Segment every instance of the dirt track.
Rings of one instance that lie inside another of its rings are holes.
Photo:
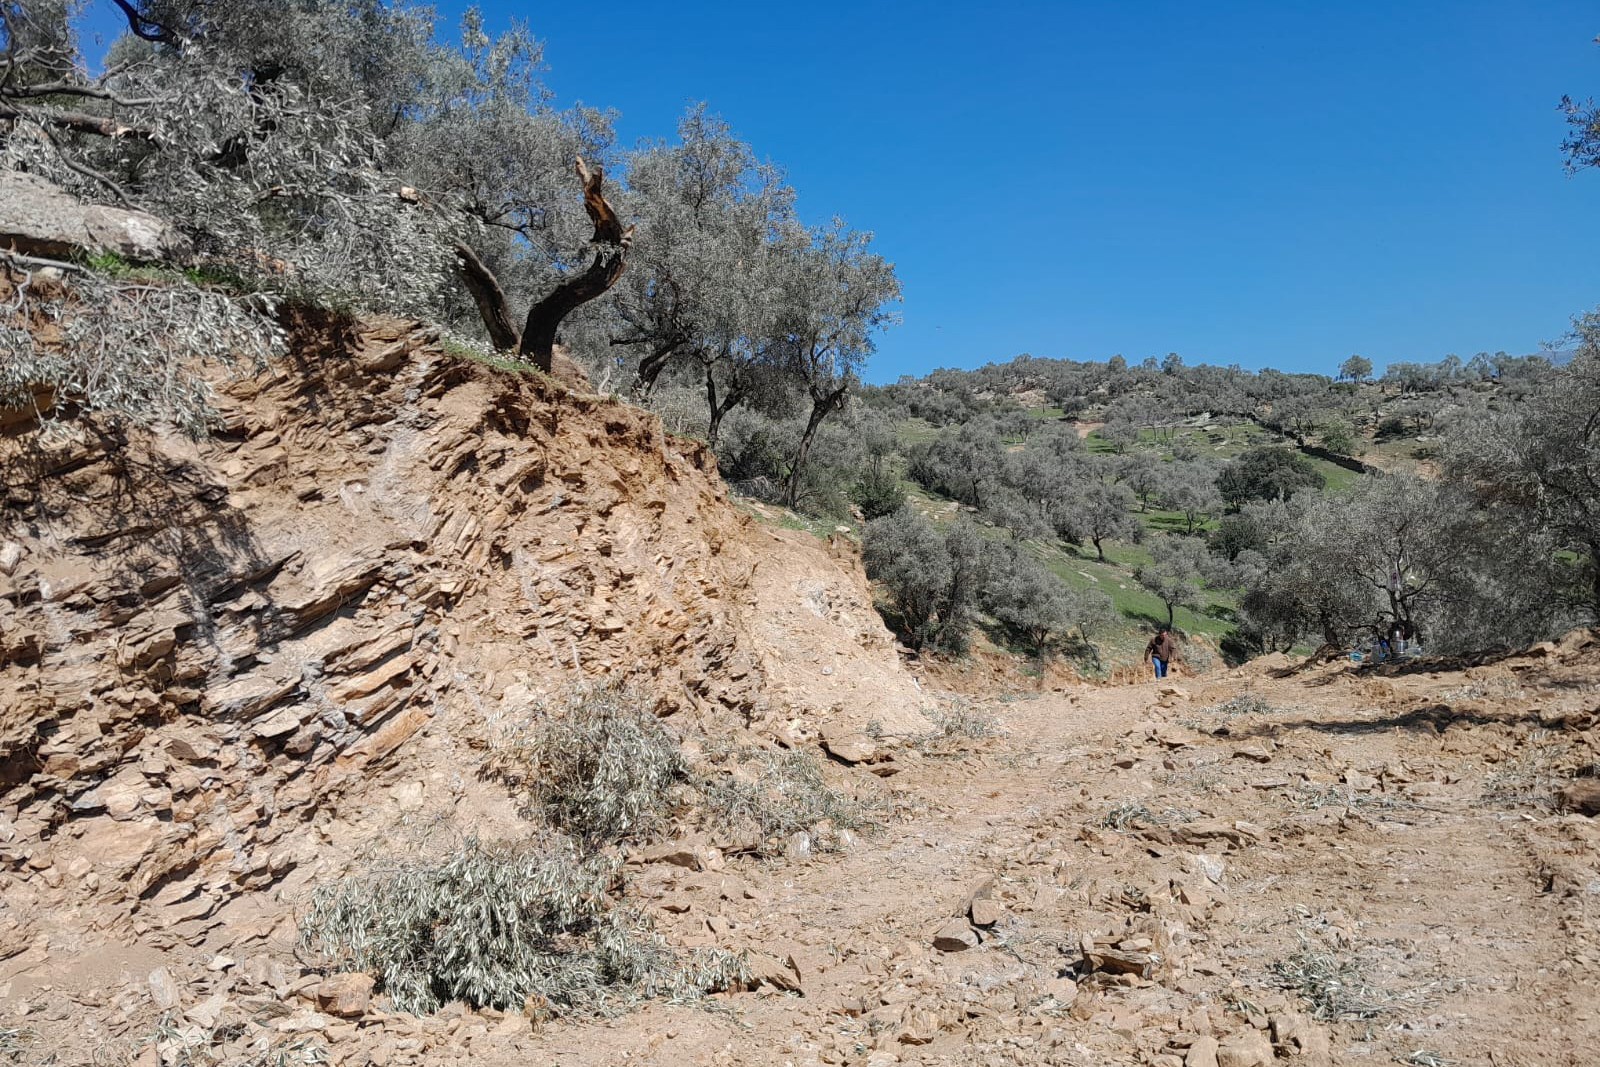
[[[1594,687],[1581,675],[1519,660],[1470,672],[1361,680],[1341,669],[1281,681],[1261,675],[1181,681],[1189,693],[1160,699],[1153,685],[1050,694],[996,707],[1008,734],[956,758],[925,758],[887,780],[901,816],[883,833],[842,858],[703,873],[650,867],[637,887],[683,913],[661,912],[663,926],[685,941],[718,928],[720,941],[756,945],[797,962],[805,995],[745,994],[728,1001],[734,1016],[659,1006],[602,1028],[560,1024],[518,1043],[567,1063],[663,1063],[1157,1063],[1210,1063],[1200,1037],[1222,1038],[1223,1063],[1250,1063],[1252,1022],[1280,1040],[1278,1054],[1302,1063],[1589,1064],[1600,1039],[1600,1004],[1593,996],[1600,931],[1600,827],[1582,816],[1551,814],[1548,803],[1561,776],[1595,759]],[[1276,962],[1346,968],[1345,1017],[1324,1025],[1291,1016],[1311,1009],[1271,968]],[[930,938],[986,876],[1002,915],[981,946],[949,954],[930,948]],[[1084,971],[1085,937],[1152,944],[1152,979]],[[1267,706],[1244,714],[1209,709],[1244,689]]]

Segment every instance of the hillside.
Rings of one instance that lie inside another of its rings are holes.
[[[14,771],[0,800],[0,1055],[19,1063],[250,1064],[754,1064],[1145,1064],[1161,1067],[1490,1062],[1511,1067],[1586,1064],[1600,1027],[1587,991],[1600,947],[1592,897],[1600,856],[1593,787],[1600,746],[1591,635],[1494,660],[1289,670],[1281,656],[1161,687],[1146,683],[925,699],[871,611],[850,551],[745,518],[702,465],[704,453],[623,404],[455,359],[414,324],[383,321],[338,334],[308,323],[297,360],[223,387],[224,434],[201,444],[134,434],[127,447],[56,444],[44,459],[59,478],[9,482],[6,562],[5,765]],[[618,1019],[546,1018],[453,1004],[419,1017],[295,950],[312,888],[362,864],[433,852],[458,834],[528,834],[505,787],[480,773],[498,719],[589,670],[634,676],[687,744],[734,737],[816,751],[819,733],[880,735],[830,772],[886,815],[836,854],[739,855],[692,834],[634,853],[618,888],[672,946],[743,949],[756,966],[753,988],[691,1003],[646,1002]]]
[[[231,959],[226,985],[300,971],[292,953],[294,917],[311,886],[338,876],[359,857],[388,853],[394,825],[416,823],[494,838],[527,832],[510,793],[482,781],[483,755],[500,731],[584,676],[634,684],[679,738],[812,747],[820,737],[927,735],[927,700],[901,667],[852,557],[805,535],[760,526],[732,507],[702,447],[665,437],[655,418],[613,400],[574,392],[538,376],[500,373],[446,352],[432,331],[400,320],[354,323],[312,318],[294,323],[294,358],[241,380],[219,379],[220,433],[201,442],[133,430],[120,440],[70,420],[47,437],[23,426],[4,441],[4,527],[0,529],[0,880],[0,985],[9,1004],[40,1005],[52,1014],[26,1026],[73,1063],[99,1044],[146,1039],[156,1026],[143,976],[160,969],[186,990],[218,981],[207,961]]]
[[[1453,616],[1440,600],[1471,601],[1466,589],[1443,593],[1439,580],[1451,567],[1429,559],[1429,544],[1503,539],[1493,501],[1507,498],[1494,470],[1509,463],[1502,444],[1526,433],[1512,426],[1532,396],[1552,405],[1579,363],[1558,372],[1546,358],[1480,354],[1468,363],[1396,364],[1376,380],[1356,357],[1341,377],[1185,365],[1176,356],[1139,366],[1023,357],[969,371],[942,370],[865,392],[851,418],[861,454],[835,476],[856,479],[852,497],[865,524],[869,573],[880,580],[887,616],[910,644],[959,653],[963,640],[941,632],[942,620],[975,611],[981,636],[1005,649],[1045,658],[1059,654],[1085,675],[1101,676],[1136,663],[1152,628],[1171,622],[1186,639],[1196,667],[1273,651],[1356,650],[1376,639],[1377,619],[1406,620],[1447,636],[1469,628],[1493,642],[1490,619]],[[904,500],[913,519],[882,519],[876,537],[892,542],[884,560],[912,551],[934,569],[940,537],[957,557],[969,523],[992,545],[970,604],[947,600],[933,622],[922,621],[915,572],[874,571],[873,523]],[[1575,624],[1530,604],[1519,608],[1515,640],[1532,641]],[[1041,599],[1056,581],[1058,610],[1018,611],[1005,590],[1021,583]],[[1429,530],[1398,513],[1391,498],[1441,498]],[[1321,531],[1337,528],[1371,543],[1342,557],[1333,540],[1313,549]],[[1310,552],[1337,583],[1319,591],[1311,574],[1291,577]],[[1579,570],[1550,576],[1552,604],[1566,597],[1555,588],[1586,581]],[[1529,549],[1525,570],[1548,571],[1550,558]],[[1465,520],[1449,531],[1436,517],[1454,513]],[[1377,596],[1394,576],[1396,597]],[[1493,569],[1464,561],[1458,570]],[[1505,553],[1484,545],[1485,560]],[[1526,544],[1546,536],[1525,530]]]

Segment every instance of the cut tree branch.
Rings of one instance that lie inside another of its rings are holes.
[[[579,156],[574,169],[583,185],[585,208],[595,226],[591,243],[598,246],[590,265],[581,273],[564,281],[530,309],[520,343],[520,354],[546,373],[551,370],[556,333],[562,320],[575,308],[602,295],[617,282],[626,268],[626,258],[635,232],[633,226],[623,230],[615,212],[603,195],[603,167],[590,168]]]
[[[132,139],[154,144],[158,143],[156,135],[148,130],[124,125],[111,118],[82,112],[32,108],[19,108],[0,99],[0,120],[12,120],[26,118],[76,133],[97,135],[113,139]]]

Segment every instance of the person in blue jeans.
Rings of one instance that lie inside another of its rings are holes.
[[[1162,624],[1146,647],[1144,659],[1153,665],[1156,679],[1161,679],[1166,677],[1176,651],[1176,641],[1169,627]]]

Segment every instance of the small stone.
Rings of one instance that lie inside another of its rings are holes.
[[[1201,853],[1190,857],[1193,869],[1214,884],[1220,884],[1225,874],[1225,863],[1221,858],[1209,854]]]
[[[1380,783],[1376,777],[1359,771],[1347,770],[1342,776],[1345,783],[1353,792],[1372,792],[1378,790]]]
[[[863,732],[825,734],[822,739],[823,746],[829,755],[836,759],[848,764],[870,762],[878,753],[877,744]]]
[[[951,920],[943,925],[932,937],[932,947],[943,952],[958,952],[977,947],[980,942],[979,937],[965,918]]]
[[[1061,1007],[1069,1007],[1078,998],[1078,985],[1073,979],[1065,977],[1056,977],[1048,981],[1045,985],[1045,990]]]
[[[785,962],[765,952],[750,952],[746,960],[750,976],[751,988],[767,987],[784,992],[803,992],[800,976]]]
[[[23,555],[23,546],[15,541],[7,541],[0,544],[0,573],[10,577],[16,570],[19,565]]]
[[[1186,1067],[1219,1067],[1218,1054],[1219,1045],[1216,1039],[1208,1035],[1203,1035],[1196,1038],[1189,1048],[1184,1061]]]
[[[1305,1067],[1325,1067],[1331,1063],[1331,1042],[1326,1029],[1305,1015],[1293,1011],[1272,1015],[1270,1022],[1273,1044],[1282,1052],[1298,1058],[1298,1062]]]
[[[1004,911],[999,904],[986,898],[980,898],[973,901],[970,907],[969,913],[972,924],[979,927],[991,927],[1004,917]]]
[[[1562,804],[1570,811],[1590,817],[1600,817],[1600,779],[1586,779],[1572,782],[1561,790]]]
[[[186,1009],[185,1016],[203,1030],[209,1031],[215,1029],[222,1014],[229,1004],[227,994],[219,992],[201,1002]]]
[[[162,967],[150,972],[148,980],[153,1002],[159,1011],[169,1011],[177,1007],[181,999],[181,994],[176,982],[168,969]]]
[[[1234,757],[1261,763],[1269,762],[1272,758],[1273,752],[1270,741],[1251,741],[1236,747],[1233,753]]]
[[[300,711],[296,708],[290,707],[279,710],[254,724],[252,731],[256,737],[267,740],[283,737],[294,733],[300,728]]]

